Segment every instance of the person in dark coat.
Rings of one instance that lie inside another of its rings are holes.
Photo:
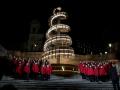
[[[0,59],[0,80],[2,80],[2,78],[5,74],[5,76],[10,76],[11,74],[12,66],[11,68],[11,63],[7,56],[1,56]]]
[[[112,64],[112,66],[109,73],[110,77],[111,78],[114,90],[120,90],[119,83],[119,77],[117,73],[117,70],[115,64]]]
[[[1,90],[19,90],[12,84],[7,84],[3,85],[0,89]]]
[[[3,59],[4,58],[0,57],[0,81],[2,79],[3,75],[3,65],[2,67],[3,63]]]

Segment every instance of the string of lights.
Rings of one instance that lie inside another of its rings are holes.
[[[57,7],[59,8],[55,8],[53,11],[53,15],[50,17],[49,21],[49,25],[50,27],[47,32],[46,35],[47,40],[45,42],[43,49],[44,51],[42,59],[55,58],[60,60],[60,57],[63,56],[68,56],[66,57],[74,56],[74,51],[72,47],[70,47],[72,44],[72,40],[70,36],[66,34],[66,33],[70,31],[70,26],[69,26],[65,24],[61,24],[61,20],[63,20],[67,19],[67,14],[66,12],[62,12],[61,9],[61,7]]]

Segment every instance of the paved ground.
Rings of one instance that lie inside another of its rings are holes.
[[[8,77],[3,77],[3,78],[0,82],[0,87],[2,87],[6,85],[11,85],[17,88],[15,89],[18,90],[113,90],[112,84],[111,84],[112,82],[111,81],[105,82],[89,82],[91,81],[84,80],[78,75],[75,76],[70,78],[66,78],[54,76],[51,77],[51,80],[47,81],[35,80],[28,80],[30,81],[24,80],[16,80],[12,78]],[[11,88],[7,89],[10,90],[10,89]]]

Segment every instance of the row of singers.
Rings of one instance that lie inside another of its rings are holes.
[[[98,80],[102,81],[105,81],[109,79],[109,71],[111,67],[111,63],[105,62],[80,62],[78,66],[79,71],[82,76],[83,79],[87,79],[91,81],[100,81]]]
[[[15,77],[20,79],[24,78],[22,79],[39,79],[39,78],[43,80],[48,79],[46,80],[50,79],[50,76],[52,72],[52,67],[48,61],[46,60],[45,59],[46,62],[37,61],[37,62],[33,60],[31,61],[26,61],[18,60],[14,59],[13,62],[13,63],[15,67],[15,69],[13,70],[15,73]]]

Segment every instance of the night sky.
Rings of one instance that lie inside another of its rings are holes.
[[[88,42],[97,45],[104,45],[104,43],[113,42],[120,42],[119,37],[120,33],[119,21],[119,8],[117,4],[117,2],[82,2],[79,0],[41,0],[38,2],[16,2],[12,3],[12,2],[3,3],[1,9],[0,14],[1,12],[1,17],[0,21],[2,25],[1,24],[0,33],[0,44],[2,44],[5,48],[10,49],[19,49],[22,44],[27,41],[29,32],[29,23],[34,19],[36,19],[40,21],[41,31],[42,32],[45,34],[49,27],[48,26],[48,20],[49,18],[52,14],[53,9],[59,6],[60,6],[64,9],[63,10],[67,12],[69,17],[66,24],[70,25],[71,27],[71,32],[70,34],[73,39],[73,46],[76,46],[76,40],[80,40],[82,42]]]

